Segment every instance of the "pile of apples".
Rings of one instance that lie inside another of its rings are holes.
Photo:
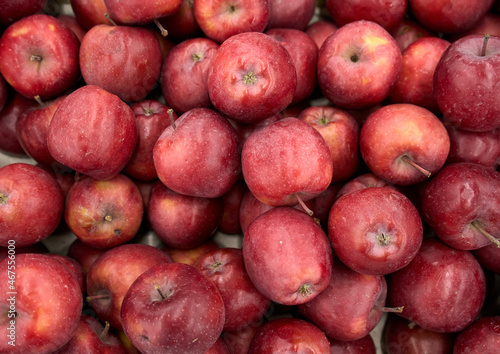
[[[500,60],[500,1],[490,0],[363,0],[140,0],[74,0],[64,3],[48,0],[0,1],[0,353],[450,353],[500,353]],[[231,240],[234,247],[220,241],[222,236]],[[383,326],[380,337],[373,330]]]

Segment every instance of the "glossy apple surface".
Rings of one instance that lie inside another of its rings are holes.
[[[84,28],[88,30],[96,25],[102,24],[111,25],[111,21],[105,16],[108,12],[104,0],[70,0],[71,8],[77,20]]]

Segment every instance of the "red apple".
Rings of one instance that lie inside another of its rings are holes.
[[[358,354],[376,354],[376,348],[375,343],[371,335],[367,335],[360,339],[353,341],[341,341],[330,338],[329,339],[331,351],[333,353]]]
[[[305,30],[306,34],[310,36],[316,44],[319,50],[328,36],[337,30],[338,26],[332,21],[328,20],[317,20],[310,24]]]
[[[48,141],[49,151],[57,161],[77,172],[90,176],[96,179],[110,179],[120,173],[129,160],[135,148],[137,140],[137,128],[133,110],[118,97],[95,85],[86,85],[69,94],[63,101],[55,113],[49,126]]]
[[[337,199],[346,194],[359,190],[366,188],[377,187],[385,187],[393,189],[397,191],[402,192],[400,188],[395,186],[370,172],[368,172],[357,176],[346,182],[338,192],[335,199]]]
[[[341,27],[326,39],[320,50],[317,66],[317,73],[319,86],[325,97],[334,104],[343,108],[356,109],[366,108],[380,103],[386,99],[392,86],[396,80],[401,70],[402,60],[402,54],[395,40],[383,27],[372,21],[358,20],[347,24]]]
[[[68,268],[61,262],[46,255],[40,254],[26,253],[7,258],[0,262],[0,292],[1,296],[0,307],[3,315],[0,322],[1,330],[4,335],[4,340],[0,341],[0,351],[6,353],[52,353],[67,343],[73,336],[76,330],[80,319],[83,303],[82,294],[76,279]]]
[[[0,230],[0,246],[6,247],[11,243],[19,247],[30,246],[48,237],[58,226],[62,218],[64,206],[64,195],[59,185],[51,175],[39,167],[20,162],[10,164],[0,168]]]
[[[286,305],[294,305],[311,301],[327,287],[332,270],[332,255],[331,246],[325,233],[312,217],[296,209],[289,207],[276,207],[259,216],[250,224],[243,239],[243,259],[248,275],[257,289],[266,297],[275,302]]]
[[[18,93],[15,93],[13,97],[8,100],[4,108],[0,113],[0,150],[7,153],[19,156],[27,156],[25,151],[20,143],[16,133],[16,127],[17,121],[23,112],[31,108],[36,107],[37,103],[36,102],[25,97]]]
[[[4,107],[8,99],[9,90],[9,86],[6,83],[2,76],[0,74],[0,111],[1,113]]]
[[[16,1],[6,0],[0,0],[0,7],[2,10],[0,14],[0,25],[9,25],[16,21],[28,16],[38,13],[42,12],[46,6],[48,2],[47,0],[20,0]]]
[[[240,173],[241,163],[238,141],[234,129],[224,117],[216,111],[205,108],[195,108],[181,115],[175,123],[164,130],[156,142],[153,152],[154,163],[159,179],[170,189],[178,193],[196,197],[209,198],[218,198],[227,192],[236,181]]]
[[[267,27],[268,29],[275,28],[280,28],[295,29],[303,31],[312,19],[315,13],[316,5],[316,0],[291,0],[286,1],[278,0],[268,0],[270,13],[269,20]]]
[[[83,270],[85,274],[87,274],[92,264],[96,261],[99,256],[103,254],[106,250],[94,248],[84,243],[80,239],[76,238],[69,246],[66,255],[76,260],[81,265]]]
[[[76,279],[83,294],[87,293],[86,292],[86,285],[85,281],[86,275],[84,271],[82,266],[74,259],[68,256],[54,253],[44,253],[47,255],[61,262],[69,269]]]
[[[0,37],[0,72],[6,81],[19,93],[31,99],[38,95],[43,100],[56,97],[64,93],[76,84],[80,74],[78,55],[80,42],[73,32],[55,17],[43,14],[36,14],[23,18],[9,26]]]
[[[98,86],[127,102],[134,102],[144,99],[153,89],[157,84],[161,72],[162,58],[161,49],[157,39],[151,32],[144,28],[135,26],[122,26],[96,25],[87,32],[82,41],[79,55],[81,72],[86,84]]]
[[[142,25],[150,23],[159,18],[172,14],[180,8],[182,0],[158,0],[153,4],[139,0],[129,0],[125,2],[118,0],[104,0],[104,3],[111,17],[119,23],[127,25]]]
[[[441,169],[446,161],[450,148],[450,140],[446,129],[441,121],[430,111],[422,107],[411,104],[392,104],[381,107],[371,114],[362,126],[360,134],[360,151],[363,158],[370,171],[389,182],[398,185],[412,185],[424,181]]]
[[[170,38],[177,43],[179,43],[190,38],[201,37],[203,34],[194,16],[194,0],[182,0],[180,8],[172,14],[158,19],[158,21],[168,33],[168,38]]]
[[[254,123],[274,115],[282,110],[292,102],[297,86],[297,76],[294,63],[288,51],[275,39],[263,33],[255,32],[236,34],[221,44],[212,61],[208,76],[208,87],[210,99],[215,108],[223,114],[241,123]]]
[[[74,15],[73,15],[61,13],[56,16],[57,19],[73,31],[81,43],[82,40],[87,31],[78,21]]]
[[[487,316],[478,319],[466,329],[457,334],[453,347],[453,353],[462,354],[474,352],[493,353],[500,351],[500,316]]]
[[[224,323],[225,313],[223,300],[216,286],[195,268],[186,264],[176,263],[168,263],[153,267],[139,276],[130,287],[123,301],[121,315],[124,331],[135,347],[142,352],[169,352],[202,353],[209,349],[220,337]]]
[[[494,244],[489,245],[472,251],[473,254],[478,261],[484,269],[491,271],[497,274],[500,274],[500,248]]]
[[[444,116],[444,120],[464,130],[473,131],[488,131],[500,127],[500,100],[498,100],[497,89],[499,80],[500,54],[500,37],[476,35],[469,35],[452,43],[443,54],[436,67],[433,82],[433,89],[438,105]],[[468,12],[472,9],[467,5]]]
[[[102,24],[111,25],[112,23],[110,19],[105,15],[109,15],[104,0],[70,0],[71,10],[72,10],[77,20],[87,31],[96,25]]]
[[[172,258],[173,262],[186,264],[194,266],[200,257],[206,253],[210,251],[215,250],[220,248],[219,243],[215,242],[213,238],[210,238],[198,246],[188,249],[184,249],[174,248],[164,245],[161,246],[161,250],[165,252]]]
[[[389,31],[396,41],[402,52],[412,43],[421,38],[428,37],[434,37],[438,35],[423,26],[413,18],[406,16],[393,28]]]
[[[244,180],[240,179],[235,182],[228,192],[227,192],[222,196],[223,208],[223,212],[218,229],[221,232],[226,234],[235,235],[240,234],[242,231],[240,226],[240,222],[239,218],[240,214],[240,207],[243,198],[248,189]]]
[[[263,323],[265,319],[263,319],[257,323],[254,323],[236,331],[223,331],[222,337],[227,346],[229,350],[230,354],[248,353],[249,347],[254,335]]]

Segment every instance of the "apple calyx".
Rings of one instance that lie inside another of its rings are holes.
[[[376,238],[379,245],[382,246],[389,246],[390,244],[390,236],[386,233],[382,232],[378,234],[377,234]]]
[[[485,34],[484,36],[483,43],[480,56],[486,56],[486,50],[487,44],[490,38],[490,36],[489,34]]]
[[[373,309],[373,310],[388,313],[402,313],[404,308],[404,306],[394,307],[388,307],[375,305]]]
[[[168,296],[169,295],[165,296],[161,290],[159,285],[158,284],[154,284],[156,285],[154,286],[160,296],[162,300],[165,300]]]
[[[220,260],[216,260],[215,262],[210,265],[211,271],[211,273],[220,272],[222,269],[223,264]]]
[[[354,63],[358,62],[359,60],[359,56],[356,54],[354,54],[350,56],[350,60]]]
[[[408,155],[402,155],[400,158],[406,163],[407,163],[416,169],[423,174],[428,178],[432,177],[431,176],[431,172],[430,172],[414,162]]]
[[[98,335],[102,342],[106,342],[107,338],[108,340],[108,335],[110,327],[110,323],[107,321],[105,321],[105,325],[102,332]]]
[[[168,36],[168,32],[161,24],[158,20],[159,19],[155,19],[154,22],[160,31],[160,32],[163,37],[167,37]]]
[[[204,55],[200,52],[201,53],[193,53],[192,56],[192,60],[195,62],[202,60],[203,56]]]
[[[472,227],[484,236],[490,241],[494,244],[499,248],[500,248],[500,240],[495,237],[488,232],[484,229],[479,221],[480,220],[475,220],[470,223],[471,227]]]
[[[303,209],[309,216],[313,216],[314,212],[309,208],[307,206],[302,199],[297,193],[296,195],[296,199],[297,197],[298,202]]]
[[[173,108],[172,110],[171,108],[167,110],[167,113],[170,119],[171,123],[171,125],[175,131],[176,127],[175,120],[173,114]]]
[[[257,77],[254,72],[253,73],[252,71],[244,75],[243,82],[245,84],[254,85],[257,80]]]
[[[304,298],[311,295],[312,293],[311,285],[309,284],[303,284],[299,289],[299,291],[300,295]]]
[[[106,294],[91,295],[87,296],[86,299],[87,302],[97,300],[106,299],[110,299],[110,294],[108,293],[104,293]]]
[[[144,114],[147,118],[148,117],[155,113],[153,110],[147,107],[142,107],[144,112]]]
[[[0,193],[0,204],[6,204],[7,202],[7,196],[2,193]]]
[[[38,62],[39,64],[43,59],[44,58],[40,55],[31,55],[29,59],[29,60],[33,62],[34,61]]]

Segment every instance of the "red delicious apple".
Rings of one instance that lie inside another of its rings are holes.
[[[336,196],[345,183],[342,182],[338,182],[336,183],[332,183],[321,193],[317,196],[306,203],[309,207],[314,213],[313,215],[316,220],[325,231],[327,230],[328,219],[330,211],[333,205],[337,198]]]
[[[202,255],[210,251],[215,250],[220,248],[219,243],[215,242],[213,238],[210,238],[198,246],[188,249],[182,249],[169,247],[165,245],[162,245],[161,250],[167,253],[171,257],[173,262],[186,264],[194,266],[195,264]]]
[[[45,254],[61,262],[69,269],[76,279],[78,283],[83,295],[85,295],[86,291],[86,285],[85,281],[86,275],[84,271],[82,266],[74,259],[68,256],[54,253],[47,253]],[[17,249],[16,252],[17,254]]]
[[[87,30],[88,30],[97,25],[101,24],[112,25],[112,20],[106,16],[110,16],[105,5],[104,0],[70,0],[71,8],[78,22]]]
[[[221,335],[225,317],[225,312],[223,300],[216,286],[195,268],[189,265],[178,263],[168,263],[153,267],[139,276],[130,287],[123,301],[121,315],[124,331],[133,344],[139,351],[148,353],[159,352],[169,352],[202,353],[212,347]]]
[[[485,300],[486,284],[484,272],[472,254],[468,251],[458,250],[448,246],[435,238],[424,239],[420,249],[415,257],[406,267],[389,275],[388,280],[388,291],[387,302],[389,306],[404,306],[403,310],[399,315],[414,322],[421,327],[428,330],[449,333],[458,332],[471,325],[478,315]]]
[[[399,76],[389,94],[389,101],[393,103],[411,103],[425,108],[438,115],[440,114],[439,106],[434,96],[433,87],[433,78],[436,67],[443,53],[450,44],[449,42],[438,37],[424,37],[413,42],[403,53],[402,70]]]
[[[167,104],[180,114],[195,108],[212,108],[207,85],[208,71],[215,53],[219,47],[219,44],[212,40],[204,37],[198,37],[186,40],[174,46],[164,61],[161,76],[161,85],[162,93]]]
[[[241,170],[241,160],[237,137],[234,129],[224,117],[216,111],[205,108],[196,108],[183,113],[174,124],[165,129],[156,142],[153,152],[154,163],[158,176],[162,183],[175,192],[195,197],[210,198],[216,198],[225,194],[237,180]]]
[[[228,192],[227,192],[222,196],[223,208],[223,212],[218,229],[221,232],[226,234],[235,235],[242,233],[239,219],[240,211],[240,207],[243,198],[248,189],[244,180],[240,179],[235,182]]]
[[[482,19],[491,8],[495,0],[438,0],[431,2],[424,0],[408,0],[410,11],[419,23],[435,32],[450,33],[456,33],[465,31],[473,27],[478,21]]]
[[[14,1],[10,0],[0,0],[0,7],[2,10],[0,14],[0,25],[9,25],[16,21],[28,16],[38,13],[42,12],[47,5],[48,0],[18,0]]]
[[[22,95],[32,99],[37,96],[45,100],[56,97],[64,93],[76,84],[80,74],[78,55],[80,42],[72,31],[53,16],[42,14],[36,14],[23,18],[9,26],[0,37],[0,72],[8,84]]]
[[[49,152],[47,139],[50,123],[56,110],[67,95],[62,95],[55,99],[47,102],[44,102],[40,105],[24,111],[19,116],[16,122],[16,134],[19,142],[27,154],[34,160],[40,163],[51,166],[59,164]]]
[[[58,226],[62,218],[64,206],[64,195],[59,185],[51,175],[39,167],[20,162],[10,164],[0,168],[0,231],[0,246],[6,247],[12,242],[17,247],[22,247],[32,245],[48,237]]]
[[[9,353],[52,353],[67,343],[73,336],[77,328],[81,314],[83,303],[82,294],[76,279],[68,268],[61,262],[46,255],[28,253],[24,254],[14,255],[0,262],[0,292],[1,296],[0,307],[3,315],[0,324],[4,338],[0,343],[0,352]]]
[[[500,248],[500,200],[497,195],[500,188],[500,172],[496,171],[484,166],[470,163],[454,163],[445,166],[427,184],[423,193],[422,206],[423,218],[442,241],[452,247],[463,250],[471,250],[480,248],[494,243]]]
[[[65,25],[73,31],[81,43],[82,40],[87,31],[78,21],[74,15],[64,14],[65,13],[61,13],[56,16],[56,17],[59,21]]]
[[[421,38],[437,36],[437,34],[431,31],[423,26],[413,18],[406,16],[393,28],[389,31],[396,41],[402,52],[412,43]]]
[[[422,107],[411,104],[388,104],[373,112],[367,119],[360,130],[360,151],[363,158],[370,171],[389,182],[398,185],[412,185],[426,180],[442,168],[447,158],[450,148],[450,140],[446,129],[441,121],[430,111]]]
[[[490,353],[500,352],[500,316],[487,316],[478,319],[470,326],[461,332],[457,334],[453,347],[453,353],[459,354],[463,354],[475,352]]]
[[[151,191],[147,208],[147,215],[151,228],[164,244],[169,247],[183,249],[190,249],[200,245],[215,233],[222,217],[223,207],[222,198],[215,198],[195,197],[178,193],[165,186],[161,181],[156,181]]]
[[[320,329],[310,322],[296,318],[278,318],[268,322],[260,327],[255,334],[251,342],[249,349],[248,354],[256,354],[289,353],[294,352],[301,353],[313,353],[330,354],[330,348],[328,339]]]
[[[87,288],[87,302],[95,312],[98,318],[104,321],[108,321],[113,328],[122,329],[122,324],[120,318],[120,311],[124,297],[132,283],[143,273],[154,266],[171,262],[171,258],[164,252],[152,246],[141,244],[133,243],[131,244],[119,245],[107,251],[103,254],[93,263],[88,272],[86,280]]]
[[[170,15],[177,11],[180,7],[182,0],[158,0],[153,3],[147,2],[140,0],[129,0],[125,2],[118,0],[104,0],[104,3],[111,17],[119,23],[127,25],[142,25],[153,22],[153,21],[165,16]]]
[[[395,186],[370,172],[368,172],[357,176],[346,182],[341,188],[336,195],[336,199],[337,199],[346,194],[359,190],[366,188],[377,187],[383,187],[390,188],[397,191],[402,192],[400,188]]]
[[[325,140],[328,145],[332,157],[333,163],[332,183],[347,180],[354,175],[358,168],[360,163],[359,144],[359,134],[360,130],[358,122],[345,110],[330,106],[312,106],[303,110],[297,117],[306,122],[318,130]]]
[[[360,273],[374,275],[385,275],[405,267],[414,258],[420,247],[423,236],[423,228],[421,219],[417,210],[410,200],[403,194],[390,188],[382,187],[371,187],[352,192],[341,197],[333,204],[328,221],[328,235],[335,253],[343,263],[352,269]]]
[[[86,353],[115,354],[126,354],[125,350],[122,344],[118,338],[114,333],[109,332],[109,324],[103,326],[99,320],[89,315],[83,314],[82,315],[75,333],[71,340],[65,345],[54,353],[57,354],[82,354]]]
[[[77,172],[90,176],[96,179],[110,179],[120,173],[129,160],[135,148],[137,140],[137,128],[134,114],[130,107],[117,96],[97,86],[91,85],[86,85],[69,94],[62,102],[52,118],[48,134],[48,148],[54,159]]]
[[[215,108],[225,115],[241,123],[253,123],[269,117],[281,111],[291,103],[294,97],[297,85],[297,76],[293,60],[288,51],[275,39],[263,33],[255,32],[248,32],[235,35],[225,41],[216,52],[209,70],[208,83],[209,96]]]
[[[69,246],[66,255],[76,260],[81,265],[83,270],[85,274],[87,274],[92,264],[96,261],[99,256],[103,254],[106,250],[102,249],[98,249],[90,246],[80,240],[81,239],[76,238]]]
[[[162,58],[161,49],[157,39],[152,33],[144,28],[135,26],[122,26],[96,25],[87,32],[81,43],[79,56],[82,76],[88,85],[96,85],[117,96],[125,102],[134,102],[144,99],[157,84],[161,72]]]
[[[157,100],[149,99],[145,99],[130,105],[135,117],[138,135],[138,139],[133,153],[127,164],[124,168],[123,173],[136,180],[145,181],[154,181],[158,178],[154,164],[153,155],[154,145],[163,131],[174,121],[178,118],[176,113],[167,106]]]
[[[450,140],[450,151],[446,163],[465,162],[475,163],[491,167],[492,169],[496,169],[500,163],[500,128],[485,132],[469,132],[456,127],[451,124],[445,124]]]
[[[328,146],[321,134],[309,124],[297,118],[285,118],[257,130],[246,139],[241,156],[243,177],[250,191],[263,203],[275,206],[293,205],[314,198],[326,189],[332,180],[333,162]]]
[[[290,104],[295,104],[304,100],[311,96],[316,87],[317,82],[316,77],[316,66],[318,55],[318,48],[312,39],[304,31],[291,28],[272,28],[265,31],[264,33],[274,38],[280,42],[290,54],[296,70],[297,78],[297,84],[294,97]]]
[[[367,335],[360,339],[353,341],[341,341],[329,338],[331,353],[354,354],[376,354],[376,348],[375,343],[371,335]]]
[[[345,108],[354,109],[366,108],[382,102],[388,95],[401,70],[402,60],[402,54],[395,40],[383,27],[372,21],[360,20],[345,24],[327,38],[320,49],[317,66],[317,73],[319,86],[325,97],[335,105]]]
[[[38,104],[34,101],[27,98],[16,92],[13,97],[8,99],[4,108],[0,113],[0,150],[9,154],[21,156],[26,156],[26,153],[17,137],[16,130],[16,125],[20,115],[27,109],[34,107]]]
[[[276,0],[268,0],[270,14],[267,29],[276,28],[286,28],[295,29],[303,31],[312,19],[315,13],[316,5],[316,0],[294,0],[290,1]]]
[[[250,1],[242,0],[236,0],[229,2],[222,0],[196,0],[193,5],[194,16],[196,21],[203,32],[207,37],[219,43],[223,42],[234,35],[246,32],[263,32],[268,24],[270,16],[270,12],[268,0],[254,0]]]
[[[311,301],[327,287],[332,270],[332,253],[330,244],[325,233],[312,217],[296,209],[289,207],[276,207],[257,217],[249,226],[243,239],[243,253],[244,265],[250,278],[256,287],[264,296],[277,303],[287,305],[294,305]]]
[[[456,336],[452,333],[442,333],[424,329],[415,323],[395,314],[389,314],[384,325],[381,340],[381,346],[384,353],[391,354],[402,353],[413,354],[428,353],[443,354],[452,353],[453,349],[453,342]]]
[[[194,16],[194,0],[182,0],[180,8],[172,14],[158,19],[158,21],[168,33],[168,38],[171,38],[174,42],[178,43],[191,38],[202,37],[203,33],[200,28]]]
[[[327,37],[338,29],[338,26],[332,21],[326,19],[324,20],[317,20],[312,23],[305,29],[305,33],[309,35],[317,45],[318,49],[320,48]]]
[[[473,131],[488,131],[500,127],[500,100],[498,100],[498,90],[500,59],[500,37],[476,35],[469,35],[452,43],[443,54],[436,67],[433,82],[433,89],[438,105],[444,116],[444,120],[464,130]],[[467,11],[471,10],[469,5]]]
[[[335,259],[331,277],[327,288],[316,297],[307,303],[298,305],[299,312],[317,326],[329,337],[337,340],[348,341],[358,340],[368,335],[382,319],[387,292],[387,287],[385,279],[382,275],[364,275],[354,271]]]
[[[326,8],[336,24],[340,26],[359,20],[367,20],[377,23],[386,29],[390,30],[397,26],[403,18],[406,12],[407,4],[408,0],[393,0],[389,1],[373,0],[326,0],[325,3]]]
[[[243,254],[241,249],[224,247],[219,249],[207,252],[200,257],[194,266],[211,281],[216,285],[223,299],[225,308],[225,320],[223,331],[235,331],[257,322],[261,319],[267,311],[270,305],[270,300],[263,296],[254,285],[248,276],[243,261]]]
[[[489,245],[472,251],[473,254],[478,261],[484,269],[494,272],[496,274],[500,274],[500,248],[494,244]]]

